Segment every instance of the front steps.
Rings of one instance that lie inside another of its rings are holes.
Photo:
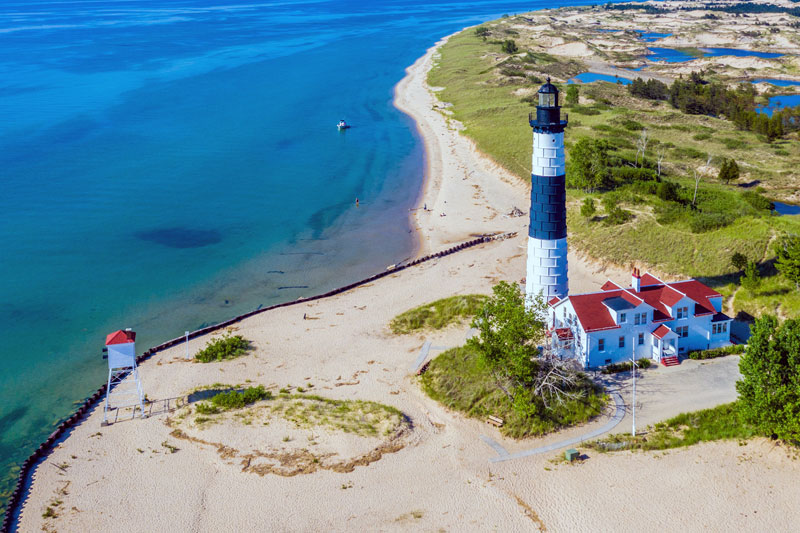
[[[679,360],[677,356],[668,356],[661,359],[661,363],[665,366],[669,367],[670,366],[675,366],[680,364]]]

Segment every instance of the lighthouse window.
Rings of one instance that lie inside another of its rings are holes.
[[[553,107],[556,105],[555,100],[555,93],[539,93],[539,105],[543,107]]]

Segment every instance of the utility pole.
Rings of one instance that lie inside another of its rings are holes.
[[[636,382],[636,373],[637,365],[635,359],[635,345],[633,351],[633,355],[631,359],[632,365],[633,382],[632,415],[632,436],[635,437],[636,435],[635,412],[635,404]]]

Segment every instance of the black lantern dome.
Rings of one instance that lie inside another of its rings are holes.
[[[539,107],[558,107],[558,96],[559,92],[556,86],[550,83],[550,79],[548,76],[546,84],[542,85],[538,92],[539,98]]]
[[[556,86],[551,83],[549,76],[546,83],[539,88],[538,95],[538,103],[537,107],[536,120],[533,120],[532,115],[529,115],[529,121],[535,132],[546,133],[559,133],[563,131],[568,121],[560,119],[559,92]]]

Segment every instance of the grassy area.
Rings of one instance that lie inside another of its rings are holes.
[[[324,427],[333,430],[364,436],[383,436],[392,434],[407,422],[405,415],[396,408],[370,401],[354,400],[334,400],[316,395],[282,393],[275,397],[262,386],[250,387],[241,390],[237,387],[217,384],[221,392],[210,396],[209,400],[192,404],[182,410],[171,422],[174,427],[188,420],[201,429],[209,425],[226,421],[233,421],[246,425],[268,425],[271,419],[278,417],[293,423],[299,428]]]
[[[584,377],[574,392],[580,397],[568,400],[560,405],[551,405],[551,409],[539,409],[531,416],[520,415],[486,369],[481,366],[477,357],[469,348],[461,347],[446,351],[433,360],[421,379],[422,388],[428,396],[452,409],[462,412],[470,417],[483,418],[492,415],[502,418],[505,423],[501,430],[504,434],[516,438],[545,434],[558,428],[582,423],[599,414],[607,401],[607,396],[598,391],[588,378]]]
[[[633,161],[642,127],[649,132],[647,155],[649,167],[662,155],[662,178],[678,185],[680,202],[668,202],[631,184],[614,191],[596,192],[597,200],[613,194],[618,205],[634,216],[623,224],[598,223],[607,213],[600,212],[593,220],[580,216],[580,204],[587,194],[578,190],[568,190],[568,224],[570,245],[596,259],[620,265],[636,262],[665,275],[701,277],[723,292],[735,275],[729,259],[735,251],[766,265],[773,256],[768,244],[781,232],[800,233],[800,216],[774,216],[758,205],[762,195],[776,200],[790,196],[800,185],[800,144],[795,133],[772,144],[755,132],[739,131],[731,121],[707,116],[685,114],[665,103],[632,97],[622,85],[601,82],[581,86],[581,105],[564,108],[570,119],[565,138],[567,156],[579,138],[605,139],[611,146],[610,155],[620,161]],[[485,42],[470,29],[454,36],[440,50],[440,55],[428,78],[431,86],[444,88],[436,93],[442,101],[452,103],[452,117],[463,124],[465,134],[474,140],[478,148],[521,179],[530,179],[531,131],[527,123],[528,112],[535,111],[535,94],[545,74],[566,78],[576,66],[569,58],[535,52],[537,44],[515,25],[520,54],[507,55],[490,39]],[[733,309],[757,315],[767,309],[789,317],[800,315],[800,296],[786,291],[791,285],[774,276],[753,294],[737,291]],[[735,158],[741,170],[740,183],[755,183],[759,187],[744,188],[719,182],[716,172],[725,158]],[[506,38],[508,25],[524,22],[513,17],[488,24],[493,37]],[[692,205],[695,170],[701,175],[696,202]]]
[[[234,358],[244,355],[250,348],[250,342],[239,335],[232,335],[229,334],[210,340],[204,348],[195,355],[196,360],[203,363],[213,362],[217,362]]]
[[[405,334],[424,329],[440,329],[455,323],[460,323],[464,320],[473,316],[479,311],[486,300],[488,296],[473,294],[471,295],[458,295],[438,300],[431,303],[425,304],[400,314],[391,321],[390,328],[396,334]]]
[[[683,413],[666,421],[648,427],[645,434],[634,437],[627,434],[617,434],[587,443],[587,447],[600,451],[636,450],[660,450],[688,446],[701,442],[729,439],[744,440],[758,435],[754,427],[742,419],[735,402],[707,409],[689,413]]]

